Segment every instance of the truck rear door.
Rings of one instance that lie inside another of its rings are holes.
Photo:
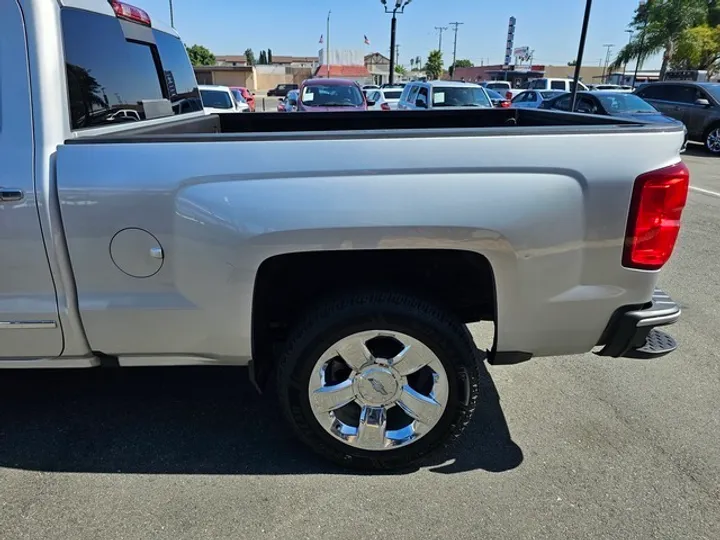
[[[59,319],[56,294],[39,221],[38,204],[34,183],[32,115],[30,84],[24,22],[17,0],[0,0],[0,106],[0,357],[7,358],[40,357],[56,357],[63,351],[63,337]]]

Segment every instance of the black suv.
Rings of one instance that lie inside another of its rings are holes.
[[[647,101],[664,114],[683,122],[687,128],[689,140],[703,143],[708,151],[715,155],[720,156],[720,83],[679,82],[660,82],[648,84],[637,90],[635,94]]]
[[[297,90],[300,86],[297,84],[278,84],[275,89],[268,90],[267,96],[271,96],[282,97],[286,97],[289,92],[293,90]]]

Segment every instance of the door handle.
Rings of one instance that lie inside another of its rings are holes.
[[[24,199],[24,194],[22,190],[13,188],[0,188],[0,202],[15,202],[20,201]]]

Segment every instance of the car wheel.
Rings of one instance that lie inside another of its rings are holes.
[[[720,155],[720,125],[716,124],[710,128],[707,132],[704,137],[704,141],[706,149],[711,153],[715,155]]]
[[[307,315],[294,329],[278,366],[278,393],[283,411],[298,437],[320,455],[341,465],[364,470],[404,468],[413,465],[432,452],[450,443],[458,437],[470,420],[477,401],[479,389],[479,370],[477,350],[465,325],[435,305],[414,297],[393,293],[370,292],[342,297],[327,302]]]

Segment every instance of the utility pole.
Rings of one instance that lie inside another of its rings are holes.
[[[326,33],[327,31],[326,58],[328,69],[327,78],[330,78],[331,65],[330,52],[330,28],[331,10],[329,10],[327,18],[327,26]]]
[[[607,48],[607,49],[604,66],[603,67],[602,82],[607,83],[606,73],[607,71],[610,59],[611,50],[614,45],[612,44],[604,44],[603,47]]]
[[[442,54],[442,46],[443,32],[449,29],[447,28],[449,27],[436,26],[435,28],[439,33],[439,40],[438,49]]]
[[[398,44],[396,45],[395,56],[395,61],[396,65],[400,65],[399,58],[400,44]]]
[[[397,14],[402,14],[407,6],[412,0],[391,0],[391,5],[388,7],[388,0],[380,0],[386,13],[392,14],[391,24],[390,49],[389,82],[393,85],[395,78],[395,64],[396,40],[397,18]]]
[[[452,22],[447,24],[454,27],[454,43],[453,56],[453,60],[452,64],[453,72],[454,74],[456,60],[457,46],[457,40],[458,30],[459,26],[465,24],[462,22]]]
[[[173,29],[174,27],[174,17],[173,0],[169,0],[170,20],[170,24]]]

